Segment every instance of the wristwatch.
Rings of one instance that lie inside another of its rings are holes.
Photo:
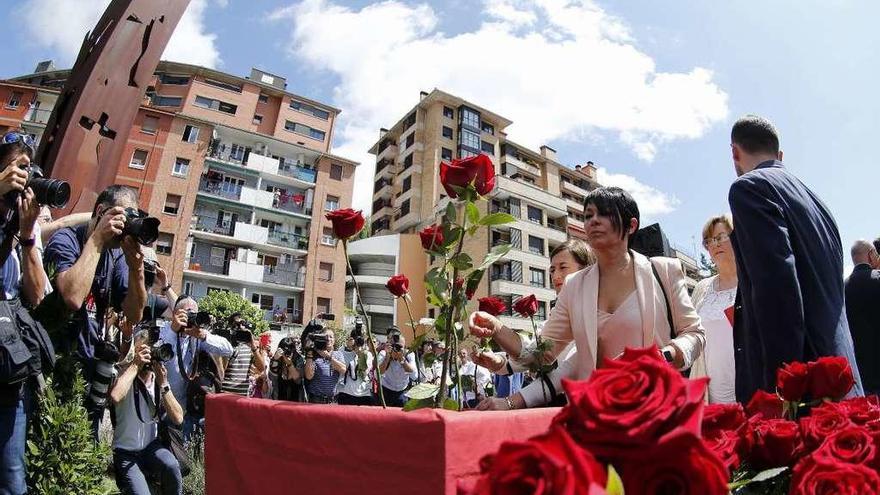
[[[31,247],[35,246],[36,242],[36,238],[35,236],[28,239],[24,239],[20,238],[18,240],[20,246],[25,247]]]
[[[173,285],[169,283],[161,289],[162,293],[164,293],[168,291],[172,286]]]
[[[665,360],[669,363],[673,363],[674,361],[674,355],[671,350],[667,349],[662,350],[662,354]]]
[[[161,394],[163,396],[172,390],[169,384],[165,384],[163,387],[162,385]]]

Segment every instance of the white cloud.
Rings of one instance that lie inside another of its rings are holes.
[[[369,209],[374,159],[366,153],[381,127],[391,125],[416,103],[418,91],[439,88],[474,102],[515,121],[507,131],[513,140],[535,148],[552,140],[578,140],[585,136],[606,134],[629,147],[637,158],[650,162],[671,141],[701,137],[709,127],[727,117],[727,96],[713,81],[711,71],[697,67],[681,73],[659,72],[653,59],[636,46],[629,28],[622,20],[607,14],[591,0],[485,0],[482,5],[484,21],[472,31],[449,35],[438,30],[439,15],[430,5],[387,0],[356,10],[324,0],[305,0],[270,13],[269,19],[292,23],[288,52],[315,69],[330,72],[340,80],[333,90],[333,103],[344,110],[337,135],[337,152],[363,162],[356,178],[356,206]],[[659,201],[660,208],[675,207],[671,201]]]
[[[109,3],[109,0],[26,0],[17,10],[18,17],[22,20],[30,36],[30,42],[42,47],[48,48],[55,52],[56,65],[60,67],[69,67],[75,60],[87,32],[95,26]],[[192,0],[180,21],[164,53],[162,58],[211,67],[221,64],[219,53],[215,45],[216,35],[207,32],[204,20],[208,0]],[[214,0],[221,8],[226,0]]]
[[[622,188],[631,194],[637,203],[642,217],[642,222],[645,226],[658,216],[673,212],[680,202],[677,198],[648,185],[642,183],[634,177],[624,174],[611,173],[607,169],[600,167],[597,171],[597,179],[603,186],[614,186]]]

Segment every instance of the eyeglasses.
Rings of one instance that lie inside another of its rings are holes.
[[[10,144],[14,143],[21,142],[26,146],[32,150],[35,148],[35,142],[33,137],[27,134],[16,132],[9,132],[3,135],[2,142],[5,144]]]
[[[706,248],[717,246],[721,244],[726,241],[728,241],[730,237],[728,233],[720,233],[718,235],[704,239],[703,242],[703,246]]]

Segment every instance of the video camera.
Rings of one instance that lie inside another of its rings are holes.
[[[306,325],[301,335],[301,339],[303,352],[307,357],[314,357],[316,352],[328,350],[329,344],[329,339],[324,331],[325,327],[322,321],[331,321],[335,320],[335,315],[327,313],[320,313]]]
[[[162,340],[160,336],[160,332],[165,323],[165,319],[151,319],[139,324],[138,328],[147,332],[147,344],[150,348],[151,356],[151,363],[159,362],[163,363],[168,361],[174,357],[172,344]]]
[[[253,331],[256,326],[252,323],[243,319],[238,319],[237,321],[228,321],[228,327],[215,332],[219,335],[227,339],[233,347],[236,347],[242,343],[250,343],[253,339]]]
[[[158,239],[160,221],[158,218],[152,217],[145,211],[134,208],[126,208],[124,212],[126,218],[122,233],[123,236],[132,236],[142,245],[150,245]]]
[[[365,345],[365,338],[363,328],[364,323],[362,318],[358,316],[355,319],[355,325],[353,330],[351,331],[350,336],[354,341],[354,342],[357,347],[361,347]]]
[[[186,311],[187,321],[186,328],[205,327],[211,325],[211,315],[206,311],[201,311],[197,312],[193,311]]]

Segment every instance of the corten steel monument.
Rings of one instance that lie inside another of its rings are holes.
[[[87,34],[70,74],[64,85],[37,152],[37,161],[51,176],[71,182],[71,201],[63,213],[74,211],[90,211],[98,192],[114,182],[118,164],[134,119],[143,100],[148,83],[173,32],[190,0],[112,0],[94,29]]]

